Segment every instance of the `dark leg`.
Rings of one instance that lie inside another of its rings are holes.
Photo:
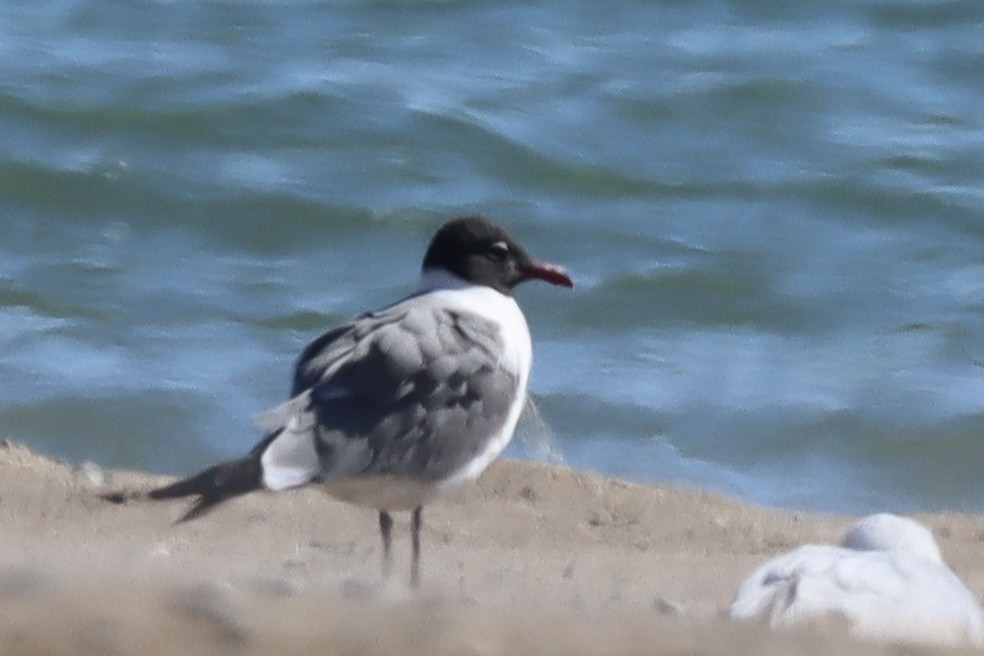
[[[384,579],[388,579],[392,569],[391,537],[393,520],[389,513],[385,511],[379,511],[379,524],[382,541],[382,571]]]
[[[418,506],[413,510],[411,520],[412,556],[410,580],[410,585],[414,590],[419,588],[420,535],[422,521],[422,507]]]

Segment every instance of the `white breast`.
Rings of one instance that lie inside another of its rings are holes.
[[[518,377],[517,390],[502,430],[490,440],[486,448],[474,459],[443,482],[440,487],[450,489],[475,479],[498,457],[511,440],[526,400],[526,391],[532,363],[532,344],[528,326],[524,316],[515,299],[488,287],[468,283],[444,271],[425,271],[422,277],[421,288],[431,290],[427,293],[428,301],[450,309],[476,314],[490,321],[499,327],[503,348],[501,366]]]

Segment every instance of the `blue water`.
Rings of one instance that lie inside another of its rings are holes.
[[[567,265],[579,284],[574,292],[532,284],[517,291],[534,334],[536,362],[531,388],[540,415],[525,422],[510,455],[542,458],[638,480],[715,489],[764,505],[837,511],[984,509],[984,486],[978,482],[984,441],[984,6],[972,0],[803,3],[707,0],[615,3],[439,1],[391,2],[81,0],[49,3],[13,1],[0,8],[0,432],[53,456],[180,474],[245,450],[259,437],[250,417],[285,398],[293,359],[306,342],[339,320],[412,291],[425,243],[437,225],[458,213],[480,211],[509,225],[536,255]]]

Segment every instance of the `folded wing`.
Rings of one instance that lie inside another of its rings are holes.
[[[353,476],[391,475],[437,480],[461,468],[482,449],[490,436],[500,431],[518,392],[519,375],[500,365],[501,340],[497,324],[473,314],[417,305],[410,307],[401,304],[362,317],[319,338],[304,351],[296,367],[293,399],[261,416],[262,425],[276,435],[265,447],[260,459],[265,487],[277,490],[317,480],[327,482]]]

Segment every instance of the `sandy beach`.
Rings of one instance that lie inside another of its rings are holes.
[[[852,644],[834,628],[824,633],[770,633],[758,627],[734,625],[721,617],[742,579],[763,559],[807,541],[836,541],[855,518],[758,508],[714,494],[668,487],[638,485],[547,465],[513,461],[497,461],[475,486],[459,498],[426,509],[423,539],[423,586],[415,595],[405,585],[409,545],[405,516],[398,516],[395,534],[396,574],[387,586],[380,585],[378,534],[375,513],[339,503],[312,489],[280,495],[257,493],[232,502],[201,520],[175,526],[185,504],[136,501],[114,506],[97,495],[120,488],[143,490],[166,479],[142,473],[106,470],[91,464],[74,466],[41,456],[7,439],[0,444],[0,652],[6,656],[26,654],[216,654],[735,654],[914,653],[912,647]],[[984,595],[984,516],[942,513],[917,516],[932,529],[949,563],[979,599]]]

